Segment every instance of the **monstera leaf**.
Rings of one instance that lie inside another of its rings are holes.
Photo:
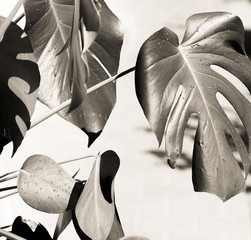
[[[248,135],[250,146],[251,132],[251,104],[236,87],[227,79],[213,70],[210,65],[216,65],[225,69],[237,77],[251,90],[251,63],[246,57],[244,51],[244,32],[241,20],[230,13],[216,12],[198,14],[191,16],[186,23],[186,31],[182,42],[179,46],[178,38],[175,33],[165,27],[154,34],[143,44],[138,57],[136,69],[136,90],[139,101],[150,124],[160,144],[166,127],[166,150],[169,163],[174,167],[176,159],[181,155],[184,133],[189,117],[194,113],[198,115],[198,126],[194,144],[193,163],[193,183],[196,191],[204,191],[215,194],[225,201],[245,189],[245,180],[240,167],[231,150],[226,135],[231,137],[241,158],[246,176],[250,165],[249,154],[242,139],[230,121],[217,99],[215,94],[220,93],[232,104],[242,121]],[[175,102],[175,96],[179,94]]]
[[[120,161],[116,153],[112,151],[108,151],[99,156],[98,156],[95,162],[91,173],[80,196],[72,215],[75,228],[81,239],[89,239],[95,240],[104,239],[115,240],[124,236],[124,234],[119,219],[115,204],[114,187],[114,178],[119,167]]]
[[[13,155],[21,143],[26,132],[30,126],[30,119],[34,109],[37,97],[37,90],[40,81],[40,77],[37,65],[34,56],[31,45],[27,37],[23,33],[22,29],[15,24],[11,23],[5,34],[3,39],[0,44],[0,67],[1,87],[0,97],[1,101],[0,112],[0,148],[2,149],[8,142],[13,141]],[[0,24],[3,24],[5,18],[0,17]]]
[[[121,48],[123,40],[123,34],[121,30],[120,22],[116,16],[112,13],[103,0],[97,1],[92,0],[79,2],[84,4],[85,8],[81,7],[80,16],[85,23],[85,28],[89,33],[94,32],[100,24],[99,32],[92,44],[90,44],[93,34],[85,35],[83,42],[87,39],[87,43],[84,46],[84,53],[80,59],[78,54],[76,54],[75,64],[82,63],[77,67],[79,71],[75,72],[71,66],[71,71],[67,71],[69,59],[73,57],[72,51],[68,48],[63,51],[71,36],[74,11],[74,0],[69,0],[57,1],[51,0],[35,2],[31,0],[26,0],[24,5],[27,19],[26,30],[28,35],[31,40],[37,58],[41,73],[41,85],[39,89],[39,99],[48,106],[52,108],[73,97],[78,99],[71,109],[75,111],[68,113],[68,109],[62,110],[59,114],[66,119],[87,133],[90,138],[90,143],[100,134],[114,106],[116,100],[115,83],[112,83],[84,97],[82,104],[77,109],[73,109],[79,104],[79,99],[83,99],[83,94],[86,90],[81,79],[87,74],[89,75],[87,84],[83,79],[85,85],[89,88],[116,74],[118,69]],[[72,77],[77,78],[72,87]],[[101,16],[99,24],[97,15]],[[72,93],[71,87],[77,90]],[[75,54],[77,52],[76,47],[74,47]],[[82,75],[81,68],[84,73]]]

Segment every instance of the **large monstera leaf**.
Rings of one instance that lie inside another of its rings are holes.
[[[198,14],[191,16],[186,23],[186,31],[182,42],[179,46],[178,38],[175,33],[165,27],[154,34],[143,44],[138,57],[136,69],[136,90],[139,101],[150,124],[160,144],[166,128],[166,150],[169,163],[174,167],[176,160],[181,155],[184,133],[189,117],[194,113],[198,115],[198,126],[194,144],[193,161],[193,182],[195,191],[203,191],[215,194],[225,201],[245,189],[245,178],[248,172],[250,164],[250,153],[236,129],[232,124],[217,99],[216,94],[220,93],[232,104],[243,123],[248,136],[250,147],[251,131],[251,107],[250,103],[229,80],[212,69],[210,65],[216,65],[225,69],[234,75],[251,91],[251,64],[244,52],[244,32],[241,20],[230,13],[216,12]],[[240,167],[230,147],[227,136],[231,137],[241,158],[245,173],[244,177]],[[181,91],[177,97],[177,102],[174,97]]]
[[[70,49],[62,50],[67,43],[71,33],[73,20],[74,4],[74,0],[64,0],[59,2],[55,0],[44,0],[39,2],[35,2],[31,0],[26,0],[25,7],[27,22],[26,27],[27,33],[31,40],[37,58],[41,73],[41,85],[39,89],[39,99],[48,106],[52,108],[73,97],[71,88],[72,86],[69,76],[65,78],[68,60],[72,57]],[[87,67],[85,72],[89,74],[88,80],[86,84],[88,89],[89,88],[116,74],[118,69],[121,48],[123,40],[123,34],[121,30],[121,24],[119,20],[111,11],[103,0],[99,0],[100,9],[97,7],[100,18],[100,24],[99,31],[93,43],[86,46],[87,48],[82,56],[83,63],[82,68]],[[115,83],[111,83],[92,93],[85,96],[84,100],[78,108],[68,113],[68,109],[62,110],[59,114],[67,120],[86,132],[90,138],[90,143],[98,136],[104,127],[116,101],[116,87]],[[86,23],[86,30],[92,33],[96,26],[92,26],[93,21],[97,16],[90,13],[81,7],[81,15]],[[73,88],[78,88],[77,95],[82,95],[81,91],[85,92],[86,90],[80,82],[75,81],[77,83]],[[86,8],[90,8],[93,4],[86,4]],[[97,2],[93,0],[83,1],[84,2]],[[82,78],[80,73],[78,77]]]
[[[40,76],[31,45],[27,36],[23,33],[22,29],[12,22],[6,31],[3,39],[0,44],[0,75],[1,79],[0,90],[1,88],[0,95],[1,102],[0,111],[0,148],[3,149],[4,145],[13,140],[13,155],[21,143],[26,132],[30,126],[30,119],[34,109],[37,97],[37,91],[40,80]],[[5,18],[0,17],[0,24],[3,24]]]

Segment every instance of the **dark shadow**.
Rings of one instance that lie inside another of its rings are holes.
[[[251,30],[246,30],[245,33],[245,47],[246,53],[251,60]]]
[[[251,186],[247,186],[246,188],[246,192],[249,193],[251,193]]]
[[[177,169],[184,170],[192,167],[192,156],[189,155],[185,153],[182,153],[179,159],[177,159]],[[197,129],[197,117],[195,116],[191,116],[192,121],[188,122],[185,134],[188,137],[194,142],[196,129]],[[167,157],[166,152],[162,149],[149,149],[151,150],[147,151],[148,153],[153,155],[159,158],[161,164],[167,164]],[[247,149],[248,147],[248,138],[247,134],[245,130],[241,124],[237,122],[233,123],[237,131],[240,135],[246,147]],[[233,153],[236,153],[237,151],[236,147],[232,138],[231,135],[230,135],[226,133],[226,137],[231,149],[232,149]],[[241,162],[240,157],[236,156],[236,158],[241,169],[243,170],[243,166]],[[144,128],[143,131],[150,133],[152,133],[151,129],[149,128]],[[194,124],[195,122],[196,120],[196,124]],[[193,144],[191,147],[193,148]],[[251,174],[251,169],[250,172]]]
[[[192,162],[190,157],[186,154],[182,153],[179,159],[177,159],[176,169],[184,170],[192,167]],[[166,152],[162,150],[149,150],[148,153],[149,153],[160,158],[160,163],[168,165],[167,161]]]

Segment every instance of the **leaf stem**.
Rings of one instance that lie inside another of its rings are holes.
[[[0,236],[3,236],[9,238],[7,239],[16,240],[26,240],[26,239],[19,236],[15,234],[4,230],[0,228]]]
[[[73,159],[67,160],[60,162],[57,163],[61,165],[63,164],[67,164],[68,163],[77,161],[82,160],[88,158],[96,158],[96,156],[92,155],[88,155],[90,156],[81,157]]]
[[[56,107],[48,111],[48,112],[34,120],[31,124],[30,129],[34,127],[45,120],[62,110],[70,105],[71,101],[71,99],[68,99],[68,100],[62,103]],[[101,82],[88,89],[87,90],[87,94],[89,94],[110,83],[117,80],[118,79],[135,70],[135,67],[132,67],[116,75]]]
[[[5,177],[11,174],[16,173],[16,171],[13,171],[6,173],[0,176],[0,179]],[[0,181],[1,183],[1,179]]]
[[[19,173],[19,170],[17,170],[17,171],[5,174],[6,177],[0,178],[0,183],[3,182],[5,182],[13,179],[17,177]],[[8,176],[12,174],[15,173],[14,175],[10,176]]]
[[[17,186],[9,186],[11,187],[0,188],[0,192],[6,191],[10,190],[17,189]]]
[[[0,227],[0,229],[4,229],[12,227],[12,225],[5,225],[7,226]]]
[[[13,195],[18,193],[18,190],[16,190],[12,192],[4,195],[0,196],[0,199],[2,199]]]
[[[0,183],[3,182],[4,182],[17,178],[20,170],[15,170],[17,171],[13,171],[5,174],[1,176],[0,177]],[[61,165],[77,161],[89,158],[96,158],[96,156],[94,155],[87,155],[89,156],[79,157],[74,159],[70,159],[59,162],[57,163],[60,165]],[[6,188],[2,188],[2,190],[0,187],[0,192],[2,191],[6,191],[11,189],[7,189],[9,188],[13,188],[12,189],[16,187],[6,187]],[[8,176],[12,174],[13,174],[12,176]],[[0,198],[1,200],[1,196]]]
[[[9,26],[12,20],[15,16],[19,9],[20,9],[24,2],[24,0],[19,0],[14,7],[8,16],[4,21],[0,27],[0,42],[1,42],[7,29]]]

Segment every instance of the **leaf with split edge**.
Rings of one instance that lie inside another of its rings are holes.
[[[250,103],[228,79],[214,71],[210,65],[216,65],[225,69],[240,79],[250,91],[251,87],[251,67],[250,62],[244,53],[244,32],[241,20],[237,17],[229,13],[220,12],[196,14],[190,17],[186,24],[186,31],[182,42],[179,46],[178,38],[175,33],[165,27],[152,35],[143,45],[138,56],[136,68],[136,90],[138,99],[149,122],[160,144],[166,127],[166,150],[170,165],[173,167],[182,150],[182,143],[187,122],[191,114],[196,113],[199,118],[193,156],[193,182],[195,191],[203,191],[215,194],[225,201],[245,189],[245,179],[228,143],[226,133],[231,136],[241,157],[246,177],[250,166],[249,152],[251,147],[247,150],[239,134],[231,123],[216,97],[217,92],[221,93],[233,106],[241,119],[249,137],[249,147],[251,136],[251,126],[249,122],[251,115],[251,108]],[[175,99],[179,86],[183,87],[175,103]]]
[[[1,139],[0,144],[1,150],[8,142],[13,141],[13,156],[22,141],[26,132],[30,126],[30,119],[35,107],[37,96],[37,91],[40,80],[40,76],[31,45],[28,38],[20,27],[13,23],[11,23],[6,32],[3,39],[0,44],[0,61],[1,89],[0,98],[1,102],[0,113],[0,129]],[[0,17],[0,24],[3,24],[6,18]]]
[[[119,232],[116,226],[120,222],[116,220],[117,216],[115,204],[114,199],[114,178],[117,172],[120,163],[119,158],[115,152],[111,151],[108,151],[97,157],[90,175],[87,181],[84,189],[76,205],[75,210],[73,214],[73,221],[76,229],[81,239],[90,239],[94,240],[103,239],[107,239],[111,234],[112,227],[117,234],[123,234],[122,227]]]
[[[18,191],[21,197],[27,204],[36,209],[44,212],[51,213],[60,213],[74,208],[81,192],[82,191],[82,187],[78,185],[76,181],[70,176],[68,174],[60,165],[50,158],[44,155],[33,155],[26,160],[23,165],[19,173],[18,178],[17,187],[18,185]]]
[[[35,14],[36,6],[32,7],[26,3],[26,13],[28,20],[26,26],[29,36],[34,47],[39,64],[42,76],[42,80],[39,92],[39,98],[43,103],[52,108],[71,98],[71,92],[68,85],[63,82],[62,80],[65,69],[67,56],[63,57],[68,53],[64,50],[59,56],[55,57],[61,50],[69,37],[71,32],[71,25],[73,13],[73,4],[71,0],[64,1],[69,4],[57,9],[64,9],[56,15],[63,23],[61,28],[59,25],[60,32],[63,33],[63,40],[59,33],[52,28],[53,20],[48,27],[48,19],[43,18],[44,14],[41,9],[47,10],[47,8],[39,8],[39,12]],[[101,7],[100,14],[101,21],[100,30],[93,44],[86,52],[86,56],[90,73],[89,81],[87,83],[87,89],[116,74],[118,69],[120,56],[121,47],[123,42],[123,33],[121,29],[121,24],[119,20],[111,11],[103,0],[100,0]],[[116,98],[116,83],[111,83],[84,97],[85,101],[76,109],[68,114],[68,108],[58,113],[67,120],[81,129],[89,136],[89,145],[97,138],[103,129],[115,104]],[[41,45],[42,37],[50,35],[53,31],[55,37]],[[31,0],[25,0],[31,4],[35,2]],[[41,0],[41,5],[45,2]]]

